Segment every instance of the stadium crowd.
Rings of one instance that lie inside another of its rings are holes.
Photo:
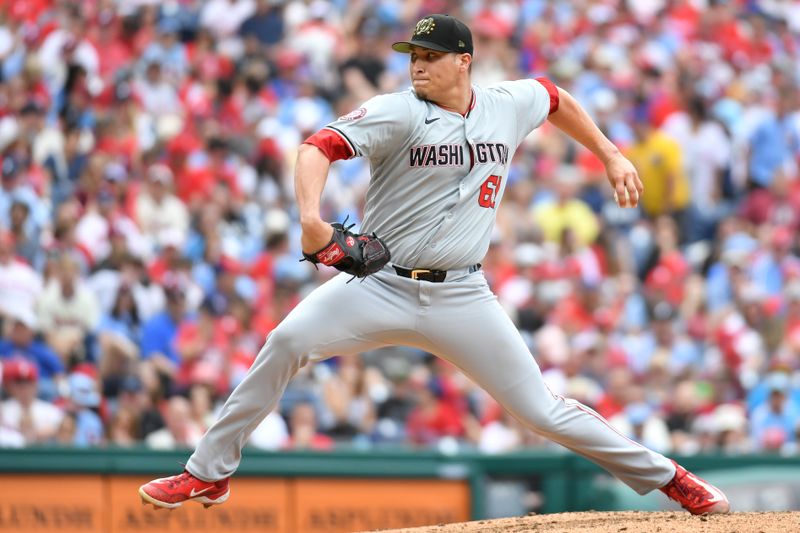
[[[514,157],[496,229],[483,269],[499,299],[523,333],[553,392],[582,400],[627,435],[659,451],[673,453],[796,452],[800,434],[800,139],[800,5],[787,0],[465,0],[28,0],[0,4],[0,292],[2,387],[0,445],[148,446],[163,449],[194,446],[253,360],[265,337],[305,294],[336,273],[300,262],[299,229],[293,198],[293,164],[297,146],[310,134],[374,95],[408,87],[407,56],[391,52],[390,43],[405,38],[421,14],[451,12],[471,25],[475,39],[475,84],[546,75],[573,94],[635,164],[647,189],[639,210],[616,207],[599,161],[547,124],[529,135]],[[456,369],[418,350],[389,347],[355,357],[337,358],[300,370],[277,409],[254,431],[250,444],[263,450],[404,444],[497,453],[527,446],[553,446],[524,429]],[[355,159],[334,164],[322,201],[326,220],[359,220],[370,172],[365,160]]]

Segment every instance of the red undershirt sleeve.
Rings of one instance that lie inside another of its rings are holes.
[[[320,149],[331,163],[338,160],[351,158],[355,153],[350,144],[340,133],[331,129],[324,128],[306,139],[302,144],[309,144],[315,146]]]
[[[551,114],[558,110],[559,104],[559,95],[558,90],[555,84],[547,78],[543,77],[539,77],[534,79],[542,84],[547,91],[549,95],[550,99],[550,105],[549,114]]]

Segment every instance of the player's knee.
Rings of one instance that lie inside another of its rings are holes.
[[[269,334],[266,345],[265,355],[272,358],[280,358],[293,362],[301,360],[305,354],[306,348],[303,336],[294,334],[287,328],[279,326]]]
[[[534,407],[525,410],[525,412],[520,414],[518,417],[529,429],[541,435],[547,436],[557,432],[556,422],[548,411]]]

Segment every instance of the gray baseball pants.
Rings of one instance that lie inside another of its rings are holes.
[[[616,431],[597,413],[576,401],[553,395],[545,384],[538,366],[513,323],[497,301],[481,272],[450,271],[445,282],[435,283],[400,277],[388,266],[373,276],[347,284],[348,275],[340,274],[313,291],[270,334],[247,375],[227,400],[217,421],[209,428],[186,465],[187,470],[200,479],[212,481],[232,475],[240,463],[242,450],[250,434],[266,415],[274,409],[293,375],[305,364],[338,355],[349,355],[388,345],[406,345],[427,351],[452,363],[483,388],[528,428],[595,462],[642,495],[672,480],[676,468],[667,458],[636,443]]]

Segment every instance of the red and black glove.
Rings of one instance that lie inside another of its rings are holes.
[[[320,250],[312,254],[303,253],[305,259],[316,265],[320,263],[330,266],[359,278],[363,278],[380,270],[388,263],[391,257],[390,253],[384,242],[374,234],[370,235],[353,233],[349,231],[355,224],[346,227],[340,223],[331,224],[334,230],[331,241]]]

